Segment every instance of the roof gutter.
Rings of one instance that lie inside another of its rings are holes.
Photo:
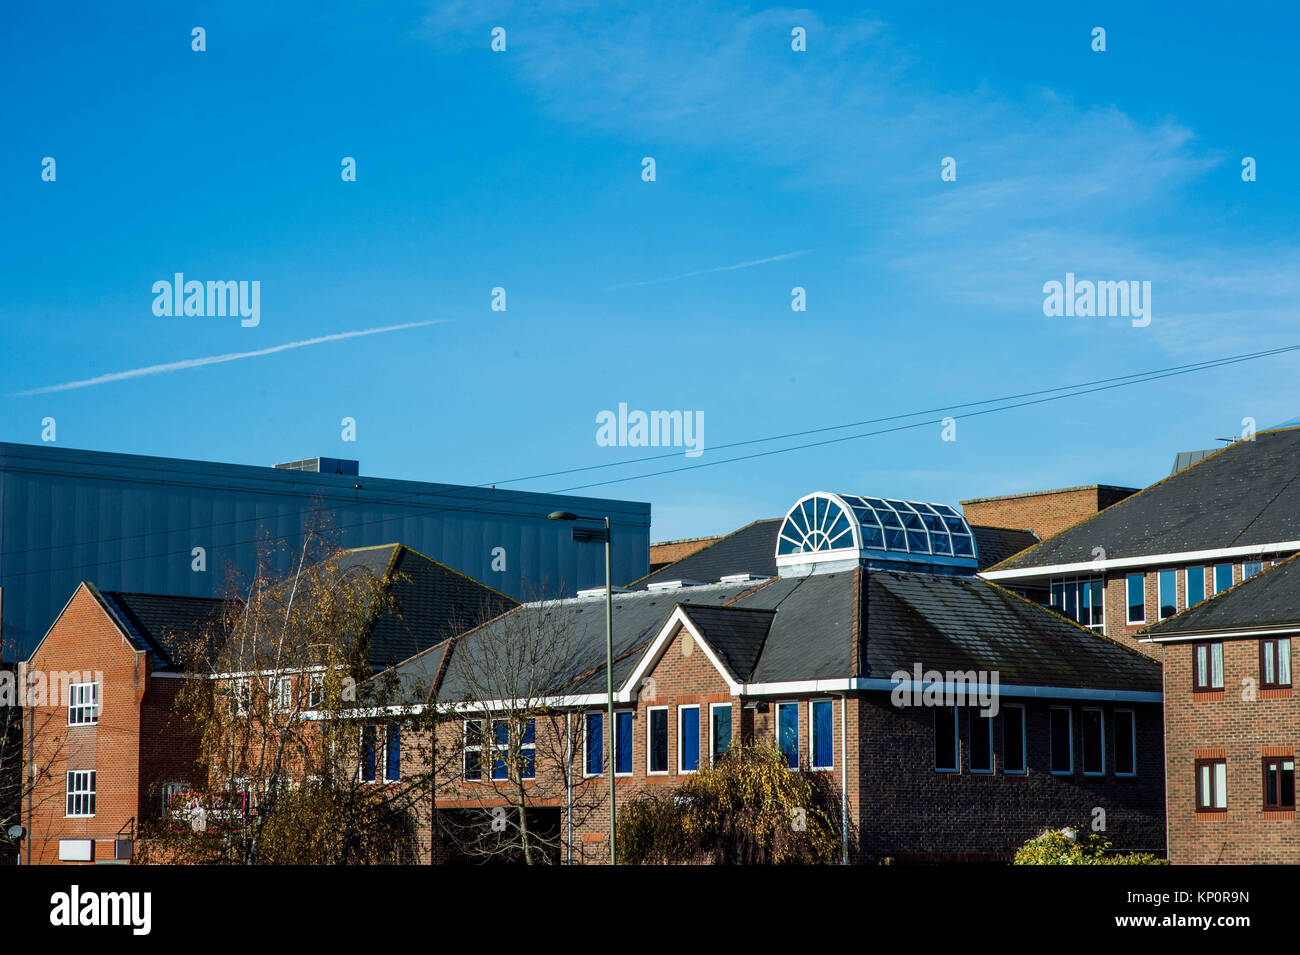
[[[1300,551],[1300,541],[1286,541],[1203,550],[1144,555],[1130,557],[1103,559],[998,570],[992,569],[981,572],[980,576],[988,580],[1015,580],[1076,573],[1098,572],[1111,569],[1121,569],[1148,566],[1155,564],[1182,563],[1210,561],[1226,558]]]

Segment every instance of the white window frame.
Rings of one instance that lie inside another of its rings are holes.
[[[1184,570],[1184,582],[1185,602],[1188,608],[1196,605],[1191,600],[1191,592],[1190,581],[1194,571],[1200,573],[1202,598],[1197,603],[1204,602],[1210,595],[1205,584],[1206,570],[1205,565],[1199,565],[1195,567],[1186,567]]]
[[[937,745],[935,748],[933,758],[933,768],[936,773],[947,774],[960,774],[961,761],[960,724],[957,707],[942,706],[934,708],[934,735],[931,740],[937,741],[939,727],[937,722],[940,713],[949,713],[951,718],[954,748],[954,764],[951,768],[939,766],[937,762]]]
[[[484,718],[467,717],[463,722],[462,739],[461,781],[469,783],[484,783],[483,746]],[[479,773],[478,778],[467,777],[465,755],[470,752],[478,753],[478,765]],[[469,726],[472,722],[478,724],[478,743],[474,744],[469,743]]]
[[[971,741],[967,757],[971,775],[994,775],[996,771],[996,754],[994,724],[994,720],[991,716],[986,718],[981,715],[979,707],[971,705],[968,709],[968,731]],[[976,769],[971,758],[974,752],[974,743],[973,728],[978,720],[984,720],[988,726],[988,769]]]
[[[716,747],[714,711],[725,708],[729,713],[730,718],[734,722],[734,711],[732,702],[710,703],[709,708],[709,766],[716,765]],[[734,740],[734,727],[732,725],[731,740]],[[728,750],[731,750],[731,741],[729,740]]]
[[[698,704],[679,704],[677,708],[678,722],[677,759],[678,775],[689,775],[698,772],[699,766],[703,761],[703,754],[699,752],[700,730],[699,718],[701,714],[702,707]],[[683,752],[685,737],[683,729],[684,725],[682,715],[685,710],[694,710],[696,714],[696,729],[697,765],[694,770],[683,769]]]
[[[376,772],[377,778],[381,775],[385,783],[401,782],[401,764],[403,760],[402,732],[403,728],[402,723],[391,723],[383,726],[382,769],[382,773]],[[389,734],[390,730],[396,730],[398,737],[398,776],[389,776]]]
[[[96,814],[96,770],[73,770],[67,772],[65,794],[65,818],[93,818]],[[88,811],[72,811],[75,807]],[[78,784],[74,789],[74,783]]]
[[[1136,731],[1137,722],[1136,717],[1136,711],[1128,708],[1120,708],[1115,710],[1116,717],[1122,713],[1128,714],[1130,719],[1131,747],[1133,766],[1133,772],[1119,772],[1118,752],[1117,750],[1115,765],[1115,776],[1121,778],[1133,778],[1137,776],[1137,769],[1138,763],[1136,743],[1137,742]],[[1115,728],[1118,733],[1119,720],[1115,719]]]
[[[537,733],[536,718],[530,716],[524,722],[525,731],[527,723],[533,723],[533,743],[526,743],[521,740],[518,746],[519,753],[521,757],[520,771],[521,775],[521,781],[536,780],[536,737]],[[524,767],[527,762],[521,758],[526,751],[531,751],[533,755],[532,762],[533,771],[532,776],[524,775]]]
[[[495,717],[490,720],[490,746],[492,754],[492,762],[488,772],[489,780],[494,783],[510,781],[510,766],[508,761],[510,745],[510,727],[508,718]],[[506,740],[504,744],[497,743],[496,729],[498,724],[505,724],[506,730]],[[505,774],[500,777],[495,776],[496,764],[499,760],[505,764]]]
[[[1127,572],[1124,577],[1125,601],[1125,616],[1126,624],[1132,626],[1146,624],[1146,579],[1147,575],[1145,571]],[[1141,604],[1143,612],[1142,618],[1138,620],[1131,619],[1132,604],[1128,589],[1131,577],[1140,577],[1142,581],[1142,600]]]
[[[1006,722],[1004,717],[1003,724],[1004,741],[1002,756],[1002,775],[1027,775],[1029,768],[1027,741],[1027,710],[1024,704],[1002,704],[1002,710],[1018,710],[1020,714],[1021,755],[1022,763],[1021,769],[1006,769],[1006,748],[1005,744],[1006,730]]]
[[[379,724],[362,724],[358,729],[359,734],[360,756],[357,773],[357,781],[364,785],[372,785],[382,783],[384,776],[383,756],[386,743],[386,739]],[[373,779],[364,778],[365,768],[365,736],[367,728],[373,732],[375,766]]]
[[[173,780],[164,784],[160,787],[161,795],[161,809],[164,816],[168,815],[171,809],[171,799],[179,793],[192,792],[193,788],[190,783],[180,780]]]
[[[68,726],[80,726],[95,725],[99,722],[100,710],[100,686],[98,682],[68,684]]]
[[[1081,711],[1085,715],[1090,712],[1097,712],[1100,716],[1101,754],[1101,769],[1097,771],[1089,771],[1086,767],[1087,751],[1085,738],[1084,743],[1084,750],[1081,756],[1081,769],[1082,775],[1090,777],[1104,777],[1106,773],[1106,723],[1104,710],[1100,707],[1083,707]],[[1081,722],[1081,732],[1086,733],[1086,722]]]
[[[1105,576],[1100,574],[1089,574],[1049,578],[1049,607],[1068,619],[1097,632],[1103,632],[1106,625],[1107,586]],[[1051,601],[1056,597],[1052,589],[1059,585],[1063,588],[1082,584],[1087,584],[1089,596],[1089,605],[1091,609],[1091,588],[1093,583],[1100,583],[1101,607],[1100,622],[1096,624],[1091,623],[1091,612],[1089,622],[1078,620],[1077,594],[1076,590],[1076,613],[1074,617],[1069,617],[1066,612],[1063,598],[1060,607]]]
[[[268,681],[268,692],[273,710],[277,713],[287,713],[292,711],[292,676],[271,677]]]
[[[796,766],[788,766],[788,759],[782,750],[782,755],[786,762],[787,768],[791,771],[797,772],[801,770],[802,758],[802,739],[801,724],[803,719],[799,700],[782,700],[775,703],[773,718],[774,735],[778,750],[780,750],[782,741],[780,719],[781,707],[794,705],[796,724],[795,744],[796,750]]]
[[[316,709],[324,704],[324,692],[325,674],[320,672],[313,672],[308,675],[308,695],[307,700],[309,709]]]
[[[1177,615],[1180,610],[1179,602],[1177,590],[1177,580],[1178,576],[1176,568],[1165,568],[1156,571],[1157,579],[1157,620],[1163,620]],[[1172,574],[1174,592],[1172,596],[1173,613],[1168,616],[1161,616],[1164,604],[1164,577],[1165,573]]]
[[[671,738],[672,732],[669,724],[669,706],[656,706],[646,708],[647,717],[646,722],[646,770],[648,776],[666,776],[670,774],[669,758],[671,751]],[[661,771],[652,770],[652,750],[653,714],[657,711],[663,711],[665,715],[666,733],[670,739],[666,742],[665,763],[665,769]]]
[[[236,678],[230,682],[231,692],[231,715],[238,717],[248,716],[252,708],[252,682],[250,678]]]
[[[634,754],[635,720],[637,712],[633,709],[626,708],[616,710],[613,741],[614,745],[615,773],[616,778],[625,778],[633,776],[635,767]],[[629,734],[628,740],[633,751],[630,755],[629,764],[633,768],[625,772],[617,771],[618,759],[618,738],[617,729],[619,717],[626,714],[632,720],[632,730]]]
[[[835,767],[835,713],[834,700],[830,698],[817,698],[809,700],[809,750],[810,770],[817,771],[833,771]],[[816,724],[814,709],[818,703],[826,703],[830,705],[832,718],[831,723],[831,765],[822,766],[812,765],[817,751]]]
[[[1210,565],[1211,569],[1210,573],[1214,595],[1221,593],[1235,585],[1236,572],[1234,564],[1230,562],[1226,564],[1219,563]],[[1221,589],[1218,585],[1218,578],[1217,567],[1225,566],[1229,568],[1229,582],[1227,587]]]
[[[1049,761],[1048,766],[1050,774],[1056,776],[1074,776],[1073,727],[1073,708],[1068,706],[1050,706],[1049,711],[1048,736],[1049,746]],[[1053,738],[1051,714],[1057,711],[1063,711],[1067,713],[1068,720],[1069,768],[1066,772],[1054,769],[1053,748]]]
[[[608,756],[607,740],[605,736],[604,721],[606,714],[604,710],[595,709],[583,712],[583,727],[582,774],[584,779],[599,778],[604,776],[604,764],[607,760]],[[594,716],[600,717],[602,729],[601,752],[602,771],[598,773],[592,773],[588,771],[589,735],[589,720]]]

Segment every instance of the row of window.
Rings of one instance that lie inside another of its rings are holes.
[[[1264,757],[1262,761],[1262,785],[1263,791],[1262,808],[1274,810],[1295,810],[1295,770],[1293,757]],[[1227,794],[1227,763],[1225,759],[1197,759],[1195,763],[1197,812],[1226,812],[1228,807]]]
[[[485,738],[483,719],[467,719],[464,726],[463,747],[463,771],[465,780],[479,781],[483,778],[485,749],[491,765],[490,774],[492,780],[507,780],[512,778],[510,754],[512,738],[511,720],[494,718],[491,722],[491,740]],[[514,727],[513,738],[517,774],[523,779],[534,779],[536,775],[536,728],[534,718],[522,721]]]
[[[1183,567],[1185,601],[1180,605],[1178,594],[1178,569],[1163,569],[1155,572],[1157,580],[1157,620],[1163,620],[1206,599],[1206,577],[1208,568],[1212,589],[1210,596],[1232,587],[1234,578],[1234,564],[1227,563],[1208,566]],[[1101,575],[1092,576],[1053,578],[1050,585],[1049,606],[1082,625],[1101,630],[1105,626],[1105,580]],[[1127,623],[1131,625],[1147,623],[1146,592],[1146,572],[1134,572],[1126,575]],[[1242,564],[1242,580],[1248,579],[1263,570],[1263,561],[1249,561]]]
[[[401,726],[396,723],[385,726],[366,725],[362,729],[362,737],[360,778],[361,782],[395,782],[401,780]]]
[[[1259,683],[1262,689],[1275,689],[1290,688],[1292,684],[1290,646],[1290,638],[1265,638],[1259,641]],[[1193,687],[1195,692],[1223,691],[1224,687],[1224,649],[1222,641],[1210,641],[1193,644]]]
[[[284,713],[291,712],[293,708],[293,676],[270,677],[267,682],[267,692],[275,712]],[[232,716],[247,716],[252,708],[252,678],[241,678],[231,681],[230,705]],[[324,673],[317,672],[308,674],[306,702],[306,709],[315,709],[322,705],[324,696]]]
[[[1021,704],[1003,704],[1000,713],[1002,749],[1000,771],[1006,775],[1025,775],[1028,771],[1026,708]],[[934,767],[938,773],[957,773],[961,771],[961,723],[959,707],[943,707],[935,710],[934,731]],[[1072,707],[1052,706],[1049,712],[1049,769],[1054,776],[1074,774],[1076,758]],[[983,715],[978,708],[967,708],[968,766],[972,774],[993,774],[996,770],[995,717]],[[1106,717],[1102,708],[1084,707],[1082,711],[1082,751],[1079,755],[1083,775],[1104,776],[1107,768]],[[1133,711],[1119,709],[1112,712],[1114,727],[1113,773],[1120,777],[1136,776],[1136,719]]]

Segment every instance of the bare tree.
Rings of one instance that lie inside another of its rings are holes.
[[[57,726],[67,700],[47,699],[52,686],[63,686],[67,681],[29,680],[18,662],[18,648],[0,632],[0,864],[16,860],[31,816],[53,801],[61,799],[61,790],[52,785],[53,771],[64,749],[62,733],[49,731]],[[40,751],[33,751],[33,740],[43,740]]]
[[[456,721],[455,734],[442,734],[454,750],[455,766],[439,775],[439,799],[473,804],[472,808],[438,813],[440,826],[462,855],[481,861],[518,861],[535,864],[562,861],[569,846],[567,830],[578,827],[606,804],[603,786],[583,784],[581,768],[583,730],[581,714],[557,699],[592,677],[591,646],[585,646],[559,601],[532,603],[453,640],[441,693],[443,722]],[[561,824],[566,812],[569,825]]]
[[[207,781],[206,789],[169,813],[150,832],[150,861],[327,864],[414,861],[414,811],[430,790],[421,754],[434,734],[423,723],[432,716],[402,711],[395,681],[372,678],[366,639],[374,619],[397,610],[383,580],[345,561],[326,533],[311,527],[287,571],[277,571],[275,547],[264,545],[254,574],[233,588],[228,614],[194,645],[188,669],[205,679],[188,680],[178,697],[175,721],[198,728],[198,760]]]

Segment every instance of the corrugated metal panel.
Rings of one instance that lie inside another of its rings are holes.
[[[341,547],[400,542],[518,599],[535,598],[539,591],[569,593],[604,582],[603,546],[572,541],[572,524],[546,521],[556,509],[614,519],[613,574],[623,584],[648,572],[650,504],[513,491],[0,443],[0,587],[4,587],[3,622],[5,636],[29,653],[80,581],[89,579],[102,589],[196,596],[221,596],[228,566],[251,572],[259,536],[291,539],[299,535],[317,501],[337,529]],[[207,571],[197,574],[191,568],[193,547],[206,548]],[[506,571],[492,570],[495,547],[505,547]]]

